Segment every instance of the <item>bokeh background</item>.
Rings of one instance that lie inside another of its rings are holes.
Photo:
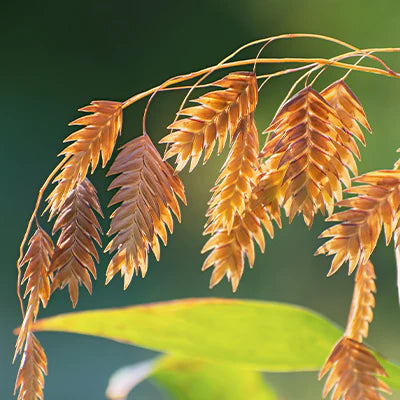
[[[0,169],[2,177],[0,240],[2,258],[0,286],[0,397],[10,399],[17,369],[11,362],[15,338],[11,330],[21,322],[15,291],[16,274],[15,265],[19,244],[40,185],[57,162],[56,155],[63,149],[62,140],[73,130],[66,125],[80,114],[75,110],[95,99],[123,100],[172,76],[212,65],[239,46],[254,39],[287,32],[311,32],[335,36],[361,47],[400,46],[400,1],[338,0],[274,1],[270,0],[134,1],[50,1],[34,2],[23,0],[18,2],[2,1],[0,34],[1,116]],[[183,224],[177,225],[159,264],[151,257],[147,279],[137,278],[124,293],[119,277],[104,287],[104,277],[108,256],[102,258],[93,297],[81,289],[78,309],[82,310],[197,296],[232,297],[230,286],[226,281],[211,291],[207,288],[210,272],[200,272],[203,259],[200,250],[205,241],[202,232],[209,193],[223,160],[215,156],[206,166],[181,175],[186,187],[189,207],[183,209]],[[320,242],[317,237],[324,227],[323,217],[319,216],[309,232],[299,217],[289,226],[285,220],[283,231],[276,230],[276,239],[267,241],[266,255],[259,255],[253,270],[247,268],[235,297],[289,302],[306,306],[318,311],[340,324],[345,325],[352,290],[353,278],[347,278],[345,268],[329,279],[325,277],[331,259],[312,255]],[[118,367],[152,357],[152,352],[99,339],[72,335],[43,333],[39,335],[48,355],[50,372],[46,382],[46,398],[59,400],[102,399],[109,375]],[[362,151],[361,172],[381,168],[391,168],[396,158],[400,124],[400,81],[354,72],[347,80],[364,105],[374,134],[367,137],[368,147]],[[377,267],[378,287],[376,314],[368,342],[385,355],[400,362],[400,321],[393,250],[381,241],[372,258]],[[268,378],[283,399],[320,399],[322,384],[317,382],[316,373],[296,374],[269,374]],[[340,47],[314,40],[293,40],[274,43],[265,50],[265,56],[332,56],[344,51]],[[184,93],[159,94],[149,112],[149,133],[156,142],[166,132],[165,128],[172,120]],[[266,127],[296,76],[271,81],[262,91],[256,117],[260,131]],[[141,102],[127,110],[120,145],[141,133],[140,117],[145,103]],[[67,293],[57,291],[42,317],[71,310]],[[104,210],[110,197],[103,171],[97,171],[93,179],[99,190]],[[137,389],[135,399],[161,399],[161,394],[146,382]],[[319,80],[316,87],[320,89],[344,72],[330,69]],[[395,69],[400,70],[400,54],[383,57]],[[243,56],[257,54],[255,48]],[[400,399],[398,392],[390,398]]]

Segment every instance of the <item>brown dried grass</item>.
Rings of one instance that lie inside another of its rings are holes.
[[[229,130],[231,142],[241,119],[254,112],[258,98],[256,74],[245,72],[233,72],[214,84],[225,89],[209,92],[195,100],[199,105],[181,110],[178,116],[189,116],[176,121],[167,128],[174,130],[159,142],[171,144],[171,146],[164,156],[167,159],[176,155],[176,171],[180,172],[191,158],[190,172],[196,167],[204,149],[204,163],[208,161],[218,138],[218,153],[221,153],[225,145]]]
[[[22,261],[22,265],[27,264],[21,284],[26,283],[24,298],[29,295],[26,311],[16,344],[16,354],[21,352],[32,325],[38,314],[40,301],[45,309],[51,294],[50,283],[50,274],[49,270],[54,251],[54,245],[49,235],[39,226],[38,226],[29,243],[29,247]]]
[[[109,189],[120,188],[110,202],[109,207],[118,203],[122,203],[111,215],[111,225],[107,235],[115,235],[111,240],[105,250],[111,252],[117,251],[108,265],[106,282],[107,284],[119,270],[124,278],[124,288],[127,288],[134,274],[141,272],[143,277],[146,273],[148,264],[148,254],[150,247],[158,261],[160,254],[159,237],[165,245],[167,241],[167,227],[172,234],[173,222],[171,210],[180,221],[180,208],[176,196],[186,203],[183,185],[178,177],[174,175],[173,170],[167,162],[163,161],[147,134],[130,141],[124,145],[110,169],[108,175],[119,174],[110,185]]]
[[[320,379],[331,369],[329,376],[325,384],[323,395],[325,398],[332,389],[331,400],[385,400],[381,392],[391,393],[389,387],[375,375],[386,377],[387,375],[376,359],[367,347],[363,344],[346,337],[344,337],[338,342],[334,348],[320,373]]]
[[[351,136],[347,131],[336,110],[318,93],[310,87],[306,87],[285,103],[274,118],[266,132],[273,132],[272,136],[268,138],[260,156],[265,157],[279,157],[276,170],[286,167],[282,182],[285,187],[283,199],[281,205],[285,207],[291,223],[296,213],[302,213],[306,224],[310,227],[318,210],[332,212],[335,199],[342,199],[342,193],[341,181],[349,188],[350,182],[349,168],[356,175],[357,169],[353,153],[358,154],[354,148],[349,149],[343,141],[352,141]]]
[[[62,289],[67,286],[73,307],[77,304],[79,287],[82,283],[91,294],[92,292],[92,284],[90,274],[96,279],[97,275],[94,259],[99,262],[98,254],[94,242],[100,246],[102,245],[100,235],[102,232],[94,211],[103,216],[95,188],[89,180],[86,178],[72,190],[62,206],[53,227],[53,234],[59,231],[61,231],[49,270],[54,274],[52,281],[52,293],[58,288]]]
[[[33,333],[29,332],[26,342],[23,356],[22,357],[20,366],[16,380],[14,396],[19,388],[18,396],[18,400],[43,400],[44,375],[47,375],[47,359],[43,349],[40,343]]]
[[[321,370],[319,376],[319,380],[330,370],[330,374],[324,386],[323,396],[325,397],[332,390],[331,400],[362,400],[385,400],[381,392],[391,393],[389,387],[378,378],[388,376],[368,347],[361,342],[368,336],[369,325],[373,318],[373,308],[375,304],[374,292],[376,291],[374,265],[369,261],[364,264],[360,264],[357,271],[351,307],[346,330],[344,336],[335,346]]]
[[[212,233],[219,229],[226,228],[229,235],[234,222],[235,216],[239,216],[244,212],[247,201],[251,198],[252,189],[255,184],[257,177],[257,158],[259,150],[258,133],[255,123],[253,114],[249,114],[248,116],[241,120],[234,135],[235,139],[228,156],[216,181],[216,185],[212,190],[213,194],[209,203],[209,208],[206,215],[208,219],[207,225],[212,225]]]
[[[326,220],[340,223],[325,230],[319,237],[323,238],[332,237],[317,250],[316,254],[323,254],[334,255],[329,273],[330,276],[337,271],[345,261],[349,261],[349,274],[355,269],[358,263],[365,264],[371,256],[383,227],[385,231],[386,243],[388,244],[397,225],[399,216],[400,196],[400,171],[394,170],[381,170],[362,175],[354,179],[354,182],[362,183],[363,185],[351,187],[345,192],[358,196],[342,200],[336,204],[340,207],[346,207],[350,209],[334,214]]]
[[[203,252],[211,251],[203,266],[203,270],[214,266],[210,286],[214,286],[226,275],[235,291],[243,274],[245,257],[253,267],[255,256],[254,240],[264,252],[265,246],[263,227],[273,237],[273,220],[281,227],[280,209],[284,208],[290,222],[297,213],[302,213],[305,223],[310,227],[317,212],[328,213],[329,220],[340,222],[324,232],[321,237],[332,237],[316,253],[335,254],[329,275],[337,271],[346,260],[351,273],[359,263],[350,315],[345,336],[335,347],[321,372],[321,376],[331,369],[323,395],[333,389],[332,399],[383,399],[379,391],[389,392],[389,388],[376,377],[385,373],[371,352],[361,342],[368,334],[374,304],[375,276],[372,264],[368,260],[384,225],[387,244],[395,231],[396,255],[400,245],[400,171],[378,171],[355,178],[365,186],[351,187],[350,173],[357,175],[356,159],[360,158],[357,140],[365,145],[365,138],[359,124],[370,130],[363,107],[342,78],[319,93],[309,86],[297,93],[280,108],[267,131],[272,132],[258,158],[258,136],[254,115],[258,100],[256,65],[261,59],[253,59],[254,72],[233,72],[213,84],[223,90],[211,91],[194,100],[197,105],[179,111],[176,119],[168,128],[172,131],[160,141],[167,144],[165,159],[176,156],[176,172],[160,156],[146,133],[124,145],[107,175],[116,175],[109,189],[119,188],[109,205],[120,204],[112,214],[109,236],[113,236],[105,250],[113,254],[106,273],[107,284],[120,271],[124,279],[124,289],[129,285],[134,274],[146,273],[150,248],[158,261],[160,254],[159,238],[166,245],[168,232],[173,230],[173,214],[180,220],[178,197],[185,203],[184,187],[176,174],[190,161],[190,172],[195,168],[204,152],[204,164],[209,159],[218,141],[218,155],[222,152],[229,137],[230,152],[214,187],[207,214],[208,218],[204,233],[212,235],[203,248]],[[20,250],[18,288],[19,295],[21,267],[28,263],[21,283],[26,282],[25,297],[29,296],[23,322],[16,345],[16,353],[24,351],[17,379],[18,400],[42,400],[47,361],[43,349],[30,330],[41,305],[46,308],[51,293],[57,288],[68,287],[73,306],[78,302],[78,285],[83,283],[90,293],[92,288],[91,275],[96,278],[94,260],[99,261],[95,243],[101,246],[100,236],[101,230],[94,211],[102,215],[96,191],[85,175],[95,170],[101,157],[103,169],[111,157],[122,126],[122,110],[131,104],[170,85],[201,76],[201,80],[217,69],[222,68],[229,57],[220,64],[204,70],[170,79],[160,86],[132,97],[125,102],[95,101],[79,110],[90,113],[70,123],[83,126],[64,140],[71,143],[61,154],[64,158],[47,178],[40,192]],[[357,55],[367,56],[380,62],[384,69],[345,64],[342,55],[332,59],[284,59],[280,61],[311,63],[304,77],[326,64],[389,76],[399,76],[377,57],[338,40],[317,35],[282,35],[282,37],[317,37],[347,46]],[[47,200],[51,218],[56,216],[52,235],[61,230],[55,250],[51,239],[38,224],[38,211],[44,191],[52,181],[56,184]],[[34,220],[38,227],[24,256],[24,248]],[[302,67],[269,74],[266,79],[308,68]],[[332,215],[336,199],[339,206],[347,206],[350,210]],[[349,189],[345,192],[358,195],[343,201],[343,184]],[[229,63],[232,67],[247,64],[248,60]],[[268,64],[274,59],[262,59]]]
[[[49,207],[51,216],[59,212],[63,204],[72,190],[74,190],[77,185],[84,180],[90,167],[92,172],[96,169],[101,154],[103,169],[112,155],[117,137],[121,130],[122,126],[122,103],[109,101],[94,101],[89,105],[78,110],[90,113],[71,122],[70,125],[84,125],[84,127],[73,133],[64,140],[64,142],[74,142],[59,154],[67,159],[60,172],[55,178],[56,186],[48,197]]]

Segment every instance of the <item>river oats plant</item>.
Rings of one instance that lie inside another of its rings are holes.
[[[358,176],[357,162],[360,158],[359,144],[366,145],[365,131],[372,132],[361,103],[345,81],[352,70],[396,78],[400,75],[387,66],[377,54],[399,52],[400,48],[374,48],[362,49],[333,38],[311,34],[287,34],[259,40],[246,44],[214,66],[172,78],[123,102],[111,101],[94,101],[81,109],[85,114],[70,123],[81,127],[64,140],[69,144],[62,152],[62,159],[40,189],[36,204],[21,245],[18,263],[18,292],[24,321],[19,329],[15,355],[22,354],[15,390],[19,400],[43,400],[44,376],[47,372],[46,354],[35,334],[39,309],[46,306],[54,290],[67,288],[73,307],[77,305],[79,288],[83,284],[90,293],[98,272],[96,268],[103,239],[99,222],[102,212],[95,188],[88,177],[100,164],[112,178],[109,189],[115,191],[109,206],[114,207],[107,236],[111,237],[103,250],[111,254],[106,274],[106,284],[119,272],[127,289],[135,275],[146,275],[150,250],[160,260],[160,241],[166,246],[168,233],[172,233],[174,216],[180,222],[180,204],[186,204],[184,187],[178,175],[187,165],[192,172],[201,160],[204,165],[214,153],[220,154],[227,145],[230,149],[211,194],[204,233],[208,238],[202,251],[207,254],[202,270],[212,269],[210,287],[215,286],[226,276],[235,292],[243,275],[246,258],[251,268],[255,258],[255,242],[263,252],[266,240],[264,231],[273,239],[275,226],[281,228],[281,208],[291,222],[296,215],[301,213],[308,228],[319,211],[336,224],[327,228],[319,237],[328,239],[315,253],[334,255],[328,277],[348,261],[349,275],[355,273],[354,292],[346,330],[321,368],[320,378],[329,372],[323,395],[331,393],[332,399],[358,400],[378,400],[391,391],[385,379],[387,373],[373,351],[364,344],[373,316],[375,285],[375,271],[370,259],[383,227],[387,245],[393,239],[398,266],[400,261],[400,160],[392,170],[378,170]],[[146,129],[147,110],[156,93],[170,90],[187,90],[187,94],[161,143],[166,145],[164,155],[160,155]],[[296,38],[318,39],[342,45],[347,51],[331,58],[268,58],[263,56],[271,42]],[[255,113],[261,95],[268,91],[266,83],[281,76],[302,73],[278,109],[270,125],[264,129],[265,141],[260,149]],[[149,98],[144,112],[142,134],[122,146],[111,166],[106,166],[115,150],[118,137],[123,131],[123,112],[142,98]],[[314,87],[317,79],[328,67],[344,69],[344,76],[319,92]],[[257,73],[262,64],[293,65],[268,74]],[[251,47],[258,51],[254,59],[232,60],[243,50]],[[52,232],[46,232],[40,224],[41,210],[53,224]],[[193,105],[186,104],[196,89],[202,89],[204,94],[191,100]],[[217,81],[212,79],[215,71],[226,71],[226,75]],[[362,65],[368,59],[376,63],[374,67]],[[168,163],[174,158],[175,169]],[[46,189],[53,187],[45,199]],[[25,284],[24,295],[19,294]]]

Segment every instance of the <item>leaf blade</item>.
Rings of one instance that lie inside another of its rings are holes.
[[[119,369],[111,376],[106,394],[110,400],[125,400],[131,390],[144,380],[149,379],[163,391],[170,395],[173,400],[229,400],[233,398],[237,400],[245,400],[249,398],[256,400],[277,400],[275,393],[265,383],[260,372],[245,370],[235,367],[208,363],[200,361],[168,355]]]
[[[239,300],[209,298],[207,299],[189,299],[114,309],[90,311],[66,314],[40,320],[34,326],[34,330],[60,331],[98,336],[158,351],[225,364],[235,364],[244,368],[274,372],[303,371],[313,371],[319,369],[333,346],[342,334],[341,330],[330,321],[316,313],[301,307],[286,304]],[[389,377],[387,381],[393,389],[400,389],[400,368],[393,363],[385,362],[384,367],[389,366]]]

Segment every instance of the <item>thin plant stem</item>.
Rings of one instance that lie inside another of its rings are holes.
[[[310,38],[319,39],[335,43],[358,52],[363,52],[363,50],[343,41],[328,36],[316,34],[305,34],[300,33],[296,34],[284,34],[256,40],[242,46],[226,57],[208,71],[191,87],[183,100],[175,117],[174,122],[178,119],[179,113],[182,110],[190,95],[196,87],[214,71],[245,49],[252,46],[262,43],[264,44],[258,53],[256,58],[255,58],[253,70],[255,71],[257,62],[261,53],[266,46],[275,40],[299,38]],[[150,104],[156,93],[162,89],[164,85],[168,85],[170,80],[167,80],[156,89],[151,95],[146,105],[142,121],[142,129],[144,133],[146,130],[146,120]],[[388,72],[393,72],[379,57],[368,55],[368,56],[382,64]],[[175,78],[171,78],[172,81]]]
[[[293,84],[288,93],[278,108],[278,112],[290,97],[297,86],[302,80],[306,79],[306,84],[307,86],[307,81],[311,73],[316,71],[323,66],[320,64],[315,64],[317,65],[303,75]],[[350,52],[345,54],[337,56],[331,59],[330,62],[326,63],[324,70],[331,66],[335,66],[337,61],[356,56],[358,54],[354,52]],[[395,48],[383,49],[375,48],[373,49],[366,49],[362,51],[362,55],[366,52],[371,53],[380,51],[385,52],[388,50],[388,52],[396,51],[400,51],[400,49]],[[358,70],[358,62],[354,63],[356,64],[351,64],[356,68],[349,68],[348,71]],[[313,85],[316,79],[320,75],[321,71],[312,82],[310,85],[311,87]],[[399,73],[395,73],[394,77],[399,77]]]
[[[344,81],[350,74],[352,71],[350,70],[346,72],[346,74],[340,79]],[[356,65],[360,63],[361,63],[361,62],[365,57],[365,55],[363,55],[363,56],[359,58],[359,60],[354,64]]]
[[[400,73],[392,71],[383,70],[378,68],[355,65],[322,58],[263,58],[257,60],[258,64],[294,63],[302,63],[309,64],[314,63],[320,65],[318,66],[329,65],[348,70],[348,69],[390,77],[400,78]],[[171,78],[163,84],[162,84],[135,95],[123,102],[122,108],[124,109],[136,102],[154,93],[155,91],[160,90],[160,86],[163,88],[195,78],[207,73],[211,70],[217,70],[243,66],[253,64],[256,60],[254,59],[247,59],[223,64],[219,66],[208,67],[198,71],[183,75]],[[377,51],[388,52],[400,52],[400,48],[396,49],[377,49]]]

